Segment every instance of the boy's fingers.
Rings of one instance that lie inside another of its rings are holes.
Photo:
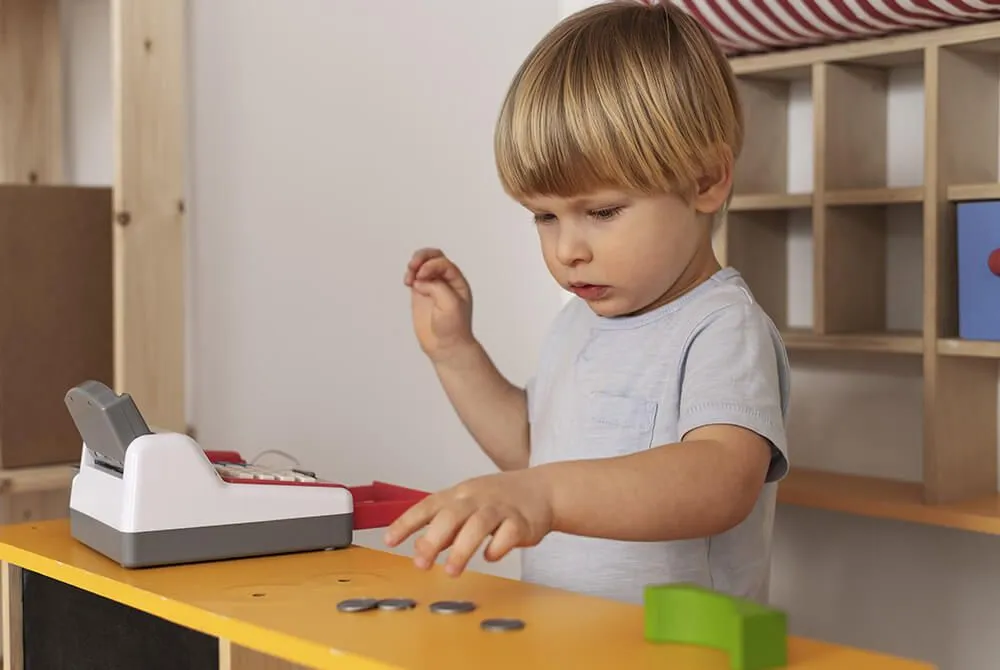
[[[440,249],[434,248],[422,248],[413,253],[407,267],[412,270],[416,270],[425,262],[430,259],[437,257],[443,257],[444,255]]]
[[[437,307],[445,311],[451,311],[457,309],[459,305],[459,298],[455,291],[446,283],[442,281],[432,281],[418,280],[413,283],[412,289],[416,292],[427,297],[431,298]]]
[[[424,264],[416,274],[416,281],[427,279],[440,279],[447,283],[455,292],[457,296],[466,301],[471,300],[471,291],[467,281],[460,269],[447,258],[436,258]]]
[[[462,527],[469,514],[469,512],[454,505],[450,505],[439,510],[429,524],[423,536],[416,541],[414,546],[418,567],[429,568],[436,560],[439,554],[454,541],[455,537]]]
[[[503,520],[494,509],[481,509],[467,519],[452,543],[445,568],[448,573],[454,576],[465,570],[469,561],[482,544]]]
[[[384,536],[384,542],[390,546],[395,546],[404,541],[417,530],[427,524],[433,517],[439,504],[436,496],[431,495],[412,506],[397,518],[387,529]]]
[[[403,279],[405,285],[411,286],[416,276],[417,271],[421,268],[424,263],[431,259],[445,256],[440,249],[432,248],[425,248],[416,250],[407,264]]]
[[[457,267],[448,259],[442,256],[430,259],[420,265],[415,274],[416,278],[420,280],[441,278],[449,282],[461,281],[462,277]]]
[[[488,561],[493,562],[501,559],[518,546],[521,542],[520,525],[513,520],[507,517],[494,532],[491,540],[484,551],[484,558]]]

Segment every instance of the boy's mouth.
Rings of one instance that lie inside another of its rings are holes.
[[[569,290],[584,300],[596,300],[602,298],[608,291],[610,287],[604,285],[600,285],[584,283],[570,283]]]

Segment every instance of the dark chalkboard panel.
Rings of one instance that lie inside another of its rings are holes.
[[[24,569],[22,573],[23,594],[24,670],[218,670],[218,642],[216,638],[182,627],[113,601]]]

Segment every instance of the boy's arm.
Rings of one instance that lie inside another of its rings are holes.
[[[752,510],[764,483],[782,478],[787,468],[784,422],[788,383],[783,349],[776,350],[769,326],[754,306],[739,304],[722,308],[706,320],[692,339],[685,358],[678,429],[683,441],[624,456],[605,459],[547,464],[536,468],[540,486],[547,490],[552,507],[553,530],[582,535],[628,540],[649,541],[704,537],[720,533],[740,523]]]
[[[446,394],[464,425],[486,454],[501,471],[527,468],[529,455],[529,427],[526,391],[512,384],[500,373],[478,341],[474,341],[435,365],[435,370]]]
[[[737,426],[713,425],[695,429],[680,443],[661,446],[628,456],[547,464],[535,469],[540,485],[548,490],[553,515],[552,530],[572,534],[631,541],[676,540],[710,536],[724,532],[741,522],[752,510],[764,482],[771,459],[771,446],[756,433]]]

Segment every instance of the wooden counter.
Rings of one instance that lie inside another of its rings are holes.
[[[727,659],[720,651],[658,645],[643,640],[643,608],[471,572],[455,580],[438,571],[417,571],[406,557],[364,548],[127,571],[70,538],[66,519],[0,527],[0,560],[4,561],[5,620],[12,623],[4,632],[4,669],[19,670],[23,667],[22,632],[22,571],[54,584],[71,586],[67,593],[88,592],[158,618],[218,639],[219,670],[309,667],[349,670],[495,668],[606,668],[698,670],[729,670]],[[933,666],[795,637],[789,642],[790,668],[797,670],[926,670]],[[361,597],[411,597],[420,603],[415,610],[339,614],[335,605],[344,598]],[[479,605],[472,614],[446,615],[429,613],[427,604],[440,599],[470,599]],[[483,632],[478,625],[485,617],[517,617],[527,621],[525,630],[505,633]],[[26,611],[29,595],[44,590],[33,586],[23,592]]]

